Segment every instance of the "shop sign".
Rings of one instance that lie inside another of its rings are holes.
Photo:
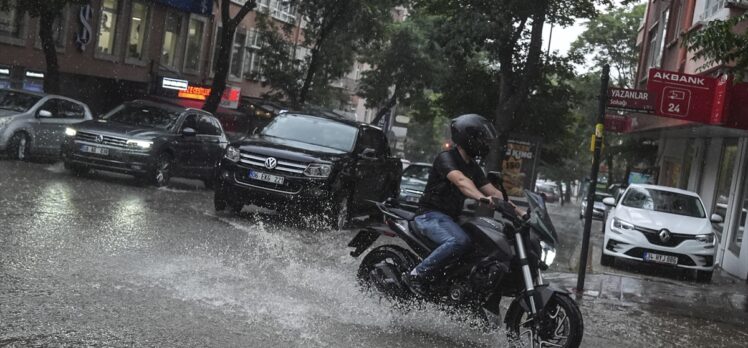
[[[43,79],[45,77],[44,73],[40,72],[30,71],[26,71],[25,74],[26,77],[31,78]]]
[[[78,15],[80,23],[80,29],[76,36],[76,43],[80,51],[83,52],[86,50],[86,46],[91,42],[92,38],[92,28],[91,23],[93,12],[92,8],[90,4],[81,5]]]
[[[729,99],[733,102],[727,103],[726,107],[728,115],[724,126],[732,128],[743,129],[748,130],[748,101],[748,83],[739,83],[731,86],[729,93]]]
[[[10,75],[10,68],[5,67],[1,66],[0,67],[0,75]]]
[[[504,158],[502,162],[502,174],[505,187],[509,196],[523,196],[523,189],[532,189],[532,183],[535,176],[535,172],[536,163],[538,158],[540,145],[539,141],[519,139],[509,139],[506,146],[506,150]]]
[[[708,124],[718,124],[722,122],[712,117],[712,108],[714,104],[714,92],[718,79],[705,76],[685,74],[657,69],[650,69],[648,81],[648,91],[655,94],[655,114],[661,116]]]
[[[238,108],[241,92],[241,87],[226,86],[220,102],[218,106],[228,109],[236,109]]]
[[[640,90],[616,88],[608,88],[608,107],[623,110],[642,113],[654,113],[655,109],[654,98],[653,94],[645,90]]]
[[[162,88],[167,89],[171,89],[181,91],[187,90],[187,89],[189,85],[189,81],[186,80],[176,79],[164,77],[163,79],[162,77]]]
[[[187,84],[184,90],[180,90],[177,94],[177,97],[185,99],[205,101],[211,92],[211,87],[196,86]],[[237,109],[241,94],[241,87],[226,86],[219,105],[220,107],[228,109]]]

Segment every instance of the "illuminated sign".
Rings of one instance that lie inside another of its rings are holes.
[[[186,99],[199,100],[206,100],[207,96],[210,94],[211,90],[210,88],[194,86],[190,86],[188,85],[186,89],[178,91],[178,97]]]
[[[177,97],[185,99],[205,101],[210,94],[212,88],[188,85],[187,85],[185,89],[178,92]],[[224,91],[219,106],[228,109],[237,109],[241,93],[241,88],[231,86],[227,86]]]
[[[162,80],[162,88],[183,91],[187,89],[189,84],[187,80],[184,80],[169,78],[164,77]]]
[[[44,78],[44,73],[30,71],[26,71],[25,75],[26,77],[37,78]]]
[[[6,68],[0,68],[0,75],[10,75],[10,69]]]

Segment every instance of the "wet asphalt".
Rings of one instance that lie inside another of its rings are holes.
[[[428,306],[404,310],[392,309],[386,302],[360,291],[354,277],[359,261],[349,256],[346,246],[354,231],[331,231],[317,225],[313,217],[278,217],[248,207],[238,216],[213,211],[212,193],[196,181],[179,180],[166,188],[143,187],[127,176],[99,173],[75,178],[58,163],[17,162],[0,159],[0,346],[276,347],[505,347],[504,332],[485,333],[471,326],[468,320]],[[748,329],[738,323],[707,319],[691,313],[675,313],[635,303],[582,298],[580,302],[585,321],[585,347],[673,346],[746,346]],[[580,234],[567,210],[561,209],[553,217],[562,236],[556,272],[568,271]]]

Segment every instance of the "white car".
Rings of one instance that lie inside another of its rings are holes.
[[[601,261],[602,265],[611,266],[617,258],[628,259],[668,265],[697,271],[697,280],[703,282],[711,281],[717,244],[711,222],[717,223],[722,222],[722,217],[714,213],[709,219],[700,197],[696,193],[668,187],[651,185],[631,184],[617,203],[613,197],[604,198],[603,202],[611,208],[606,222]]]

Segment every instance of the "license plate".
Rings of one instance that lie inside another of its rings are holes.
[[[420,198],[421,197],[415,196],[406,196],[405,199],[407,202],[418,203]]]
[[[86,145],[81,145],[81,146],[80,150],[83,152],[101,155],[105,155],[105,156],[109,154],[109,149],[101,147]]]
[[[646,261],[660,263],[673,265],[677,265],[678,261],[678,257],[674,256],[658,254],[654,253],[645,252],[643,256],[644,260]]]
[[[248,175],[251,179],[263,181],[275,184],[283,184],[285,178],[281,176],[273,175],[261,172],[250,170]]]

